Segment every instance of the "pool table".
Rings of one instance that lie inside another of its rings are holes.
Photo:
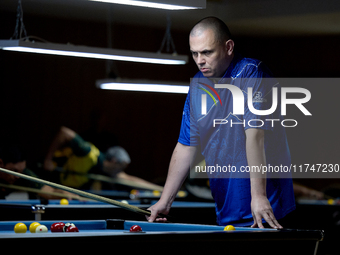
[[[40,200],[0,200],[1,221],[7,220],[52,220],[57,218],[61,220],[95,220],[113,218],[121,218],[131,220],[145,220],[145,216],[137,214],[116,206],[100,202],[93,201],[82,201],[70,200],[68,205],[60,205],[60,200],[49,200],[47,204],[42,204]],[[186,223],[209,224],[216,224],[215,204],[211,202],[204,202],[174,201],[170,213],[176,223],[181,222]],[[146,205],[139,200],[126,200],[130,204],[145,209],[149,208],[153,204],[159,200],[148,200]]]
[[[324,254],[339,254],[340,219],[340,206],[339,201],[335,200],[334,204],[330,204],[328,200],[297,199],[296,204],[296,209],[291,223],[297,228],[310,229],[323,229],[327,233],[319,249]]]
[[[323,238],[323,231],[315,230],[290,230],[260,229],[236,227],[235,231],[223,231],[223,226],[192,224],[152,223],[144,221],[112,220],[94,220],[78,221],[72,221],[79,229],[78,233],[33,233],[28,232],[21,234],[14,233],[14,225],[19,221],[6,221],[0,222],[0,243],[2,247],[8,247],[10,251],[21,251],[45,252],[58,251],[64,254],[79,254],[93,252],[103,252],[111,254],[135,254],[139,253],[152,254],[246,254],[316,254],[318,244]],[[132,225],[139,225],[142,229],[143,233],[130,233],[129,230]],[[60,220],[52,221],[39,221],[50,229],[51,224]],[[29,227],[32,221],[21,221]]]

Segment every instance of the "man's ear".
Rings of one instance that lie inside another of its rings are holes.
[[[235,44],[233,40],[229,39],[226,43],[226,47],[228,54],[228,55],[232,55],[232,54],[234,50],[234,44]]]

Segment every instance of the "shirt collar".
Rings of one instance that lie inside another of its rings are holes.
[[[234,56],[224,75],[223,76],[219,81],[219,83],[222,79],[226,78],[230,78],[233,70],[238,62],[242,59],[242,57],[240,53],[235,51]]]

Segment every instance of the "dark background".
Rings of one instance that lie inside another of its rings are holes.
[[[26,152],[29,163],[42,162],[50,143],[60,126],[64,125],[92,140],[98,140],[101,134],[106,136],[105,143],[97,145],[103,150],[109,144],[118,144],[126,148],[132,158],[132,162],[127,172],[155,182],[161,182],[165,180],[172,151],[178,138],[183,107],[186,95],[153,93],[109,91],[100,90],[95,87],[96,80],[107,78],[107,64],[122,78],[165,80],[189,83],[191,77],[196,73],[197,69],[192,60],[186,66],[174,66],[117,62],[113,63],[101,60],[0,51],[0,117],[0,142],[9,141],[21,143]],[[277,77],[339,77],[340,34],[287,34],[277,35],[234,33],[237,50],[245,56],[263,60]],[[296,118],[299,122],[298,127],[287,129],[288,136],[293,162],[297,164],[312,163],[339,163],[339,98],[340,87],[334,86],[326,91],[321,85],[312,92],[312,99],[305,107],[312,112],[313,117],[306,117],[294,109],[288,109],[289,118]],[[68,43],[99,47],[107,47],[107,25],[102,22],[63,17],[44,16],[40,14],[26,13],[24,21],[28,34],[38,36],[55,43]],[[147,25],[126,24],[115,21],[112,25],[114,48],[155,52],[159,49],[166,28]],[[10,10],[0,9],[0,39],[8,39],[13,35],[16,19],[16,9]],[[178,54],[189,54],[188,37],[189,30],[175,28],[171,30]],[[326,180],[306,179],[300,181],[313,187],[320,189],[332,183],[337,183],[338,179]],[[196,20],[185,26],[192,27]]]

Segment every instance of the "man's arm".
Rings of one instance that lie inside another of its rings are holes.
[[[293,182],[294,195],[297,197],[302,197],[310,199],[319,199],[317,200],[325,199],[325,195],[324,193],[313,189],[305,186],[298,183]]]
[[[42,193],[38,193],[39,196],[44,198],[47,199],[58,199],[62,198],[60,196],[56,196],[48,194],[49,193],[59,193],[64,194],[66,198],[70,199],[71,196],[73,199],[77,199],[81,201],[82,199],[81,197],[77,195],[63,190],[57,189],[47,185],[44,185],[41,189]]]
[[[136,176],[130,175],[122,171],[123,172],[119,172],[115,177],[117,179],[123,182],[124,184],[124,180],[127,184],[136,185],[136,187],[139,187],[139,185],[142,189],[142,187],[146,188],[150,190],[155,190],[162,191],[163,189],[163,187],[143,179]]]
[[[158,221],[164,221],[167,219],[161,218],[156,218],[159,213],[168,214],[171,206],[175,198],[177,193],[187,176],[189,172],[190,166],[194,158],[196,151],[196,147],[191,146],[187,146],[180,143],[177,143],[172,155],[169,167],[167,179],[160,200],[154,205],[149,208],[151,211],[151,216],[147,218],[149,222]]]
[[[51,145],[45,158],[44,165],[44,169],[47,170],[52,171],[54,170],[53,157],[55,151],[59,149],[66,144],[72,140],[76,135],[76,133],[72,130],[66,127],[61,127],[60,130],[54,139]]]
[[[283,228],[277,221],[275,217],[271,206],[266,193],[266,176],[261,173],[254,173],[250,172],[251,190],[251,208],[254,221],[252,227],[256,227],[263,228],[262,219],[265,219],[270,226],[274,228]],[[256,166],[258,167],[266,165],[266,160],[264,146],[264,130],[258,129],[246,129],[246,149],[247,159],[249,167]]]

